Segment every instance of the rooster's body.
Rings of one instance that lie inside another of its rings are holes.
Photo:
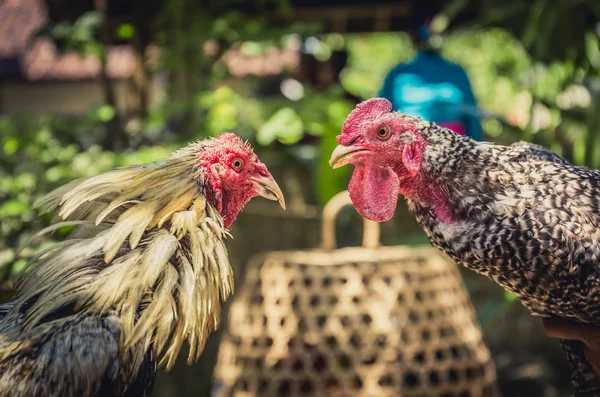
[[[487,165],[479,168],[483,156],[477,150],[469,151],[473,156],[465,154],[464,161],[473,163],[468,172],[457,172],[443,183],[461,188],[450,203],[458,222],[449,225],[441,221],[425,206],[409,199],[409,207],[434,244],[455,261],[492,279],[516,295],[532,314],[544,317],[559,317],[600,326],[600,172],[569,165],[562,158],[533,146],[500,147],[486,144]],[[583,344],[578,341],[561,341],[573,370],[572,379],[578,396],[600,396],[600,384],[588,363],[584,361]]]
[[[369,218],[381,221],[389,219],[394,210],[398,193],[406,196],[410,208],[434,245],[456,261],[492,279],[516,295],[534,315],[545,317],[559,317],[600,326],[600,172],[572,165],[557,155],[540,146],[523,143],[507,146],[476,142],[419,119],[391,112],[386,100],[376,99],[360,105],[348,118],[332,160],[357,165],[349,190],[359,212]],[[600,396],[600,382],[584,357],[582,343],[577,341],[562,341],[573,371],[572,379],[577,396]],[[382,136],[382,129],[392,131],[379,144],[369,142],[358,133],[367,134],[370,129]],[[369,184],[383,186],[378,195],[369,191]],[[384,154],[378,159],[378,148]]]
[[[114,170],[88,179],[73,182],[49,194],[39,204],[44,211],[59,209],[58,215],[65,221],[48,228],[52,230],[64,225],[76,225],[77,229],[70,238],[40,253],[17,284],[15,300],[0,307],[0,397],[45,396],[51,397],[146,396],[150,394],[159,361],[171,369],[184,341],[190,344],[189,362],[199,357],[209,334],[219,323],[220,302],[232,294],[233,278],[224,243],[228,227],[246,201],[257,195],[282,200],[281,193],[267,170],[245,144],[232,134],[224,134],[220,138],[203,141],[184,148],[163,162]]]
[[[0,380],[0,395],[5,396],[119,396],[136,397],[149,396],[154,384],[157,365],[150,350],[132,379],[129,370],[122,365],[119,353],[120,323],[118,316],[110,315],[100,318],[96,316],[74,316],[67,318],[57,317],[54,324],[50,323],[22,338],[27,338],[4,359],[0,368],[1,373]],[[10,324],[15,330],[18,326]]]

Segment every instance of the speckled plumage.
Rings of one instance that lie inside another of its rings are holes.
[[[439,221],[428,207],[409,199],[409,207],[428,235],[433,245],[439,248],[457,262],[492,279],[516,295],[532,314],[545,317],[558,316],[578,321],[600,325],[600,183],[600,172],[581,167],[572,166],[559,156],[540,146],[520,143],[507,147],[475,142],[434,125],[430,125],[420,130],[428,143],[428,148],[424,153],[422,174],[444,189],[456,222],[447,224]],[[574,372],[572,379],[578,396],[600,396],[600,383],[583,357],[581,342],[562,341]]]
[[[521,142],[508,146],[474,141],[421,119],[391,112],[391,104],[384,99],[372,99],[357,106],[347,119],[330,164],[352,164],[356,166],[353,178],[361,183],[350,184],[349,189],[357,210],[367,217],[376,220],[388,220],[390,210],[380,211],[386,201],[395,205],[397,198],[391,195],[394,190],[407,198],[409,207],[429,237],[431,242],[456,262],[490,278],[517,296],[533,315],[545,317],[556,316],[600,326],[600,171],[574,166],[542,146]],[[572,371],[572,380],[577,397],[600,396],[600,382],[585,359],[582,342],[562,340]],[[376,175],[380,168],[395,172],[392,188],[387,188],[387,198],[375,195],[363,186],[373,182],[366,179],[370,173]],[[414,171],[407,170],[407,158]]]
[[[110,314],[105,316],[76,316],[58,317],[22,337],[18,347],[0,362],[0,396],[85,396],[110,397],[114,396],[133,397],[148,397],[153,389],[157,366],[152,350],[148,351],[140,367],[132,378],[119,354],[120,322],[117,315]]]

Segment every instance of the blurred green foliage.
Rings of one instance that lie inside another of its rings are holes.
[[[44,193],[72,179],[92,175],[117,166],[152,161],[165,157],[173,149],[191,140],[233,131],[253,143],[259,152],[276,156],[280,163],[292,163],[307,170],[315,187],[311,202],[322,204],[348,184],[348,170],[332,170],[327,162],[345,118],[354,106],[348,94],[364,99],[376,95],[387,72],[399,63],[411,59],[415,51],[407,35],[402,33],[341,34],[323,34],[320,24],[299,22],[277,27],[269,23],[267,14],[247,15],[235,10],[236,1],[211,2],[206,6],[187,0],[170,0],[158,17],[154,41],[160,52],[152,71],[165,76],[166,86],[159,104],[148,109],[143,118],[133,118],[125,128],[130,146],[127,151],[116,153],[106,149],[107,123],[119,116],[117,110],[109,104],[100,104],[76,119],[57,115],[38,115],[0,118],[0,264],[15,264],[17,249],[36,230],[50,221],[48,216],[38,218],[33,211],[32,203]],[[517,21],[515,9],[499,5],[492,24],[499,25],[498,18],[505,13],[504,28],[471,27],[444,33],[440,39],[443,56],[466,67],[483,112],[482,123],[489,139],[502,143],[525,139],[546,145],[578,164],[600,167],[600,82],[600,42],[598,33],[583,26],[570,36],[560,39],[562,58],[551,52],[559,28],[551,22],[557,17],[547,1],[539,0],[534,8]],[[247,56],[259,56],[274,48],[295,48],[289,43],[311,37],[313,56],[319,61],[327,61],[334,51],[347,49],[349,57],[338,82],[326,87],[315,87],[300,80],[292,71],[284,70],[282,78],[295,86],[295,98],[277,93],[261,94],[262,79],[252,75],[239,78],[231,75],[221,57],[228,51],[235,50]],[[62,50],[101,56],[103,49],[96,39],[95,31],[104,21],[101,14],[87,13],[74,22],[53,24],[49,32]],[[121,41],[135,40],[139,32],[135,25],[122,22],[113,34]],[[581,14],[582,7],[597,7],[584,1],[574,9],[564,0],[560,12]],[[290,13],[287,1],[263,1],[263,7],[273,3],[282,13]],[[550,13],[553,17],[538,23],[535,12]],[[435,20],[441,31],[447,24],[447,17]],[[578,52],[575,56],[568,56],[569,41]]]
[[[348,91],[362,98],[368,98],[376,95],[381,87],[386,74],[393,67],[402,62],[408,61],[414,56],[415,52],[408,35],[403,33],[374,33],[369,35],[354,35],[347,38],[347,46],[350,51],[349,66],[342,74],[342,83]]]
[[[593,0],[514,0],[510,1],[500,0],[483,0],[484,11],[477,22],[486,26],[493,26],[502,27],[519,39],[523,46],[537,61],[549,64],[553,62],[567,60],[584,66],[588,61],[585,46],[585,38],[592,30],[597,29],[597,23],[600,18],[600,2]]]
[[[58,49],[62,52],[75,52],[81,56],[92,54],[99,58],[104,57],[104,49],[96,37],[96,31],[104,22],[104,17],[102,13],[94,11],[85,13],[73,23],[62,21],[58,23],[51,24],[46,28],[40,31],[38,35],[47,35],[55,41]]]
[[[84,131],[88,133],[102,123],[102,112],[91,112],[90,116],[75,120],[68,120],[58,116],[30,117],[0,117],[1,144],[0,167],[0,275],[7,276],[9,271],[19,271],[31,255],[40,247],[52,243],[44,240],[36,242],[17,257],[19,250],[33,235],[35,231],[51,222],[50,213],[38,218],[32,204],[44,194],[74,179],[91,176],[115,167],[155,161],[164,158],[172,150],[173,146],[159,146],[145,147],[138,150],[118,153],[103,150],[96,144],[86,145],[87,139],[78,139],[78,134]],[[56,233],[59,239],[68,230],[60,230]]]
[[[6,281],[22,269],[30,255],[67,235],[70,229],[61,229],[18,252],[37,230],[51,223],[51,214],[38,216],[32,206],[37,198],[73,179],[90,176],[115,167],[158,161],[186,142],[232,131],[251,142],[262,159],[275,159],[274,163],[294,170],[303,169],[310,178],[310,186],[303,185],[310,203],[321,205],[347,186],[349,175],[347,168],[333,170],[327,163],[345,119],[354,106],[349,94],[365,99],[377,94],[387,72],[399,63],[413,58],[415,51],[406,33],[324,34],[320,24],[297,22],[278,27],[271,24],[266,13],[249,16],[235,10],[240,0],[225,0],[205,3],[188,0],[169,0],[157,18],[153,42],[159,50],[157,59],[148,60],[151,71],[164,82],[159,102],[134,117],[122,118],[113,104],[101,103],[80,116],[44,115],[0,116],[0,297]],[[435,37],[444,57],[465,67],[482,110],[482,123],[488,139],[503,144],[523,139],[546,145],[575,163],[600,168],[600,34],[581,21],[598,10],[599,1],[537,0],[532,8],[529,1],[484,0],[490,7],[478,25],[444,32],[455,8],[467,3],[457,0],[433,23],[444,35]],[[263,93],[264,79],[250,74],[239,79],[230,73],[221,57],[232,49],[250,57],[260,56],[273,49],[294,48],[294,40],[311,39],[311,51],[317,61],[326,62],[335,51],[348,50],[349,59],[337,82],[326,87],[312,86],[288,69],[280,77],[293,88],[294,95],[282,95],[282,84],[275,92]],[[77,21],[53,23],[45,33],[56,41],[60,51],[103,57],[106,49],[98,40],[97,29],[105,22],[102,15],[94,12],[82,15]],[[513,295],[500,291],[491,299],[478,301],[480,321],[489,327],[516,301]],[[109,122],[123,119],[128,145],[127,151],[112,152]],[[113,36],[121,42],[139,42],[140,26],[125,22],[118,25]],[[262,0],[257,7],[273,5],[283,13],[291,12],[288,0]],[[424,233],[402,236],[401,244],[424,244]],[[477,296],[477,286],[467,286]]]

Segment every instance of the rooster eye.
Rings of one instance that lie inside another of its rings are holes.
[[[239,171],[243,168],[244,164],[243,160],[240,158],[235,158],[231,163],[232,168],[233,168],[237,171]]]
[[[377,131],[377,137],[381,140],[386,140],[389,138],[390,134],[389,128],[385,125],[383,125],[379,127]]]

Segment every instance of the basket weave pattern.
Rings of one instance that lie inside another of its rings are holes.
[[[497,395],[494,367],[475,320],[474,312],[456,265],[431,248],[417,249],[395,247],[361,248],[330,250],[275,252],[257,256],[249,263],[245,284],[236,296],[230,311],[228,329],[221,343],[216,370],[215,396],[321,396],[492,397]]]

